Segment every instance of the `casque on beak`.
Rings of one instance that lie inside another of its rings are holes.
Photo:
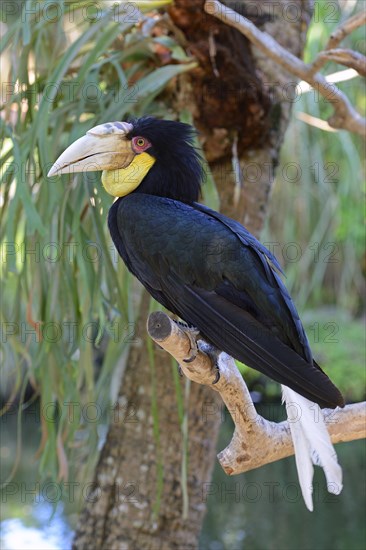
[[[76,141],[67,148],[56,161],[48,173],[48,177],[66,173],[72,174],[78,172],[102,171],[115,170],[127,167],[132,161],[135,155],[130,142],[126,136],[133,128],[132,124],[125,122],[112,122],[99,125],[88,131],[87,134]]]

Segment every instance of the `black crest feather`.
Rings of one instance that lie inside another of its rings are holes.
[[[156,162],[135,192],[167,197],[187,203],[198,201],[203,177],[202,159],[198,150],[194,147],[195,131],[190,125],[181,122],[166,120],[161,120],[148,116],[129,121],[133,124],[133,130],[129,133],[128,138],[139,136],[146,138],[151,142],[152,146],[147,152],[156,158]]]

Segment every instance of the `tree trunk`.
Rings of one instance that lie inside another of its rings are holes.
[[[149,354],[145,334],[145,325],[149,307],[149,298],[144,292],[137,331],[142,344],[132,346],[116,407],[95,475],[95,489],[80,516],[73,547],[78,550],[93,548],[113,550],[196,549],[205,509],[202,494],[205,483],[210,481],[215,458],[216,443],[221,416],[217,393],[204,386],[192,384],[184,405],[188,418],[187,487],[182,480],[182,466],[184,462],[182,427],[173,374],[176,367],[168,354],[153,347],[153,363]],[[274,171],[291,111],[291,103],[285,100],[283,86],[289,83],[289,77],[255,52],[238,32],[203,14],[203,0],[188,2],[178,0],[170,11],[173,21],[184,33],[192,53],[196,55],[200,66],[193,74],[177,80],[177,89],[164,101],[178,112],[183,105],[187,109],[187,93],[195,123],[200,131],[203,146],[218,188],[223,212],[245,223],[249,230],[258,235],[264,221]],[[301,55],[311,14],[311,0],[283,1],[279,3],[258,2],[254,21],[294,54]],[[244,1],[233,6],[249,17],[254,2]],[[232,169],[232,158],[239,163],[243,179],[241,186]],[[291,5],[298,7],[298,17],[291,16]],[[188,381],[181,379],[179,383],[183,394]]]
[[[155,549],[194,548],[204,514],[204,507],[201,496],[203,483],[210,481],[215,455],[216,440],[219,424],[212,412],[218,406],[217,396],[202,385],[191,385],[187,406],[189,413],[188,433],[189,439],[188,462],[189,513],[187,519],[182,519],[183,507],[181,473],[183,456],[182,437],[172,370],[178,368],[163,350],[155,349],[155,365],[151,365],[145,336],[150,297],[144,292],[138,325],[137,335],[143,337],[140,344],[132,347],[118,401],[97,470],[95,485],[95,499],[86,506],[81,516],[76,539],[74,544],[76,548],[135,549]],[[158,406],[158,437],[154,428],[152,398]],[[159,483],[163,483],[159,506]],[[161,468],[163,480],[159,480]]]

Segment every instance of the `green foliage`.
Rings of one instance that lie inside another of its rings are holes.
[[[163,90],[179,74],[196,66],[175,38],[151,33],[157,21],[151,10],[169,2],[160,1],[113,4],[99,2],[94,6],[88,0],[60,1],[57,12],[44,11],[45,1],[13,2],[17,9],[8,17],[1,46],[5,101],[1,118],[2,212],[0,222],[1,276],[7,292],[3,294],[1,315],[2,327],[2,391],[13,400],[30,383],[41,399],[42,436],[40,469],[43,477],[65,476],[72,453],[78,453],[78,462],[92,468],[110,394],[112,374],[121,367],[123,355],[135,338],[136,286],[114,250],[107,232],[106,216],[111,200],[99,183],[99,174],[86,174],[71,180],[67,177],[47,179],[46,175],[53,162],[69,144],[99,123],[149,113],[169,117],[163,102]],[[288,134],[274,192],[269,225],[264,241],[285,244],[295,241],[309,254],[301,256],[301,262],[287,262],[288,283],[297,297],[299,306],[337,301],[356,311],[360,306],[360,274],[359,261],[362,248],[360,182],[362,176],[361,147],[358,139],[345,133],[325,134],[294,119]],[[330,107],[308,94],[295,103],[295,111],[309,112],[323,119]],[[313,57],[331,30],[331,26],[318,23],[312,27],[307,55]],[[217,208],[218,198],[212,177],[208,174],[203,199]],[[344,85],[351,100],[361,109],[363,90],[352,81]],[[293,182],[283,167],[295,158],[302,170],[300,179]],[[324,256],[335,251],[324,246],[336,242],[336,262],[324,262]],[[182,432],[187,444],[186,419],[181,409]],[[181,119],[190,123],[189,113],[182,112]],[[356,395],[354,384],[349,394]],[[274,384],[266,388],[270,395]]]
[[[365,234],[364,203],[365,181],[364,146],[361,138],[345,131],[327,132],[305,123],[297,117],[304,112],[325,121],[332,111],[331,106],[313,91],[296,97],[293,107],[293,116],[283,145],[280,165],[277,170],[266,226],[261,240],[271,246],[285,269],[286,283],[301,314],[315,357],[349,401],[362,400],[365,396],[364,352],[365,348],[364,322],[353,318],[364,314],[364,256]],[[332,31],[356,9],[363,9],[353,3],[350,11],[344,3],[342,14],[337,4],[317,2],[304,56],[306,62],[311,62],[324,47]],[[365,113],[365,89],[361,77],[337,84],[360,113]],[[341,46],[365,53],[364,29],[360,28],[345,39]],[[276,385],[251,373],[253,387],[271,398],[280,395]],[[324,76],[343,70],[339,65],[328,63],[322,70]],[[335,326],[337,333],[332,341],[331,331]],[[334,308],[324,310],[326,303]]]
[[[339,311],[331,309],[316,310],[311,316],[307,311],[304,319],[314,355],[335,384],[341,389],[346,401],[361,401],[366,398],[365,343],[365,331],[364,320],[353,320],[347,311]]]
[[[357,402],[366,399],[365,342],[365,331],[364,320],[352,319],[348,311],[333,308],[308,310],[301,316],[308,336],[309,342],[315,358],[334,383],[340,388],[347,402]],[[278,400],[280,396],[280,386],[258,372],[242,364],[237,363],[251,391],[256,391],[269,400]]]
[[[196,65],[173,38],[166,39],[151,32],[157,21],[154,8],[169,3],[165,1],[112,4],[108,2],[93,5],[89,2],[60,2],[57,12],[44,11],[47,4],[31,0],[18,5],[18,13],[8,21],[2,47],[6,59],[3,75],[7,80],[5,104],[1,121],[3,144],[1,151],[3,215],[1,219],[2,279],[6,287],[2,304],[3,347],[2,356],[4,383],[10,378],[10,388],[2,388],[5,394],[11,393],[10,401],[17,395],[22,382],[28,381],[41,397],[42,456],[40,466],[43,477],[66,476],[69,458],[72,452],[79,452],[90,467],[98,441],[98,425],[104,418],[110,395],[111,378],[127,348],[134,339],[136,285],[118,258],[108,234],[106,219],[111,199],[99,184],[100,174],[85,174],[71,180],[67,177],[46,178],[47,172],[62,150],[92,127],[107,120],[121,120],[144,113],[166,114],[162,103],[157,97],[172,79]],[[142,15],[137,6],[148,12]]]
[[[315,90],[295,96],[293,107],[293,116],[282,150],[281,163],[277,170],[267,225],[261,240],[272,245],[274,251],[285,268],[288,286],[294,296],[299,309],[318,307],[325,303],[335,304],[359,314],[364,306],[362,269],[364,249],[364,183],[365,179],[364,148],[362,139],[345,131],[333,132],[323,131],[297,118],[305,113],[324,121],[331,115],[332,108]],[[332,31],[339,23],[339,15],[343,20],[350,15],[346,4],[342,13],[336,3],[317,2],[313,22],[310,28],[304,61],[311,62],[324,47]],[[364,113],[366,103],[365,88],[360,77],[337,84],[360,113]],[[342,47],[358,50],[365,48],[364,29],[360,28],[342,42]],[[321,71],[327,75],[345,69],[329,62]]]

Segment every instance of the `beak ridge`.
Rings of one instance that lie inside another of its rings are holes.
[[[53,165],[48,173],[48,177],[66,173],[73,174],[77,172],[112,170],[127,167],[131,162],[135,154],[131,147],[131,143],[126,136],[133,128],[132,124],[124,122],[114,122],[99,125],[88,131],[86,135],[80,138],[69,146],[60,156]]]

